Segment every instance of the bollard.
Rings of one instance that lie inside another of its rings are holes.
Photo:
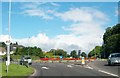
[[[85,63],[85,60],[83,56],[82,58],[82,65],[86,64]]]

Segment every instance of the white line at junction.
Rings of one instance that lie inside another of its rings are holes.
[[[119,77],[118,75],[107,72],[102,70],[97,70],[100,72],[106,73],[106,74],[114,76]]]

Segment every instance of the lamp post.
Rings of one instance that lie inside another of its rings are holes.
[[[28,39],[28,58],[29,56],[29,48],[30,50],[29,44],[29,40],[30,36]]]
[[[8,70],[10,63],[10,41],[8,41],[6,42],[7,46],[7,62],[6,60],[7,71],[6,71],[8,74]]]
[[[11,16],[11,0],[8,1],[10,1],[9,4],[9,10],[8,23],[8,41],[6,41],[7,47],[7,59],[6,63],[7,69],[7,74],[8,72],[8,71],[10,63],[10,28]]]

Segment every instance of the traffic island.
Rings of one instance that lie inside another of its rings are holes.
[[[28,76],[34,73],[34,69],[31,67],[27,67],[24,65],[14,64],[10,64],[9,67],[8,73],[6,73],[6,67],[5,63],[2,63],[2,78],[7,78],[5,77],[9,78],[13,78],[16,77],[25,78],[23,77]]]

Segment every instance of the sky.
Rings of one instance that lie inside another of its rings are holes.
[[[79,50],[83,51],[87,53],[91,50],[96,46],[100,46],[103,42],[102,38],[106,28],[111,27],[118,23],[118,2],[12,2],[11,18],[10,29],[11,42],[18,42],[18,44],[26,46],[36,46],[41,48],[45,51],[49,51],[51,49],[63,49],[69,53],[73,50]],[[0,41],[6,42],[8,38],[8,6],[8,2],[2,2],[2,25],[1,30],[2,28],[2,34],[0,34]]]

